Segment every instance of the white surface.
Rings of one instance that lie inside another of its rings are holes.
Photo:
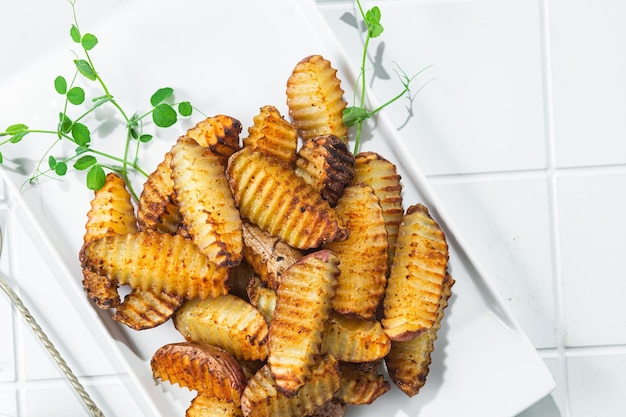
[[[366,6],[377,4],[382,8],[384,56],[388,70],[396,60],[408,73],[428,65],[434,65],[421,80],[431,80],[412,100],[413,117],[408,118],[408,100],[392,106],[388,112],[406,142],[415,148],[415,155],[434,188],[505,300],[558,381],[556,392],[522,414],[526,417],[623,416],[626,409],[624,361],[626,353],[626,312],[622,298],[626,273],[626,226],[623,213],[626,209],[626,148],[624,116],[626,109],[626,54],[624,50],[626,5],[623,1],[509,0],[392,1],[364,2]],[[351,55],[356,58],[360,45],[353,28],[340,19],[346,13],[355,14],[351,1],[319,1],[320,7]],[[399,86],[392,71],[390,80],[377,79],[373,87],[378,96],[390,96]]]
[[[572,52],[574,22],[595,6],[581,7],[573,18],[561,9],[566,5],[517,1],[496,1],[380,1],[385,26],[383,63],[392,77],[389,81],[377,79],[372,87],[381,100],[396,93],[398,85],[390,63],[395,60],[408,72],[435,64],[420,80],[430,80],[413,101],[413,116],[408,118],[403,100],[386,112],[412,151],[446,209],[508,305],[542,355],[559,384],[556,393],[525,413],[529,415],[588,415],[589,410],[597,410],[600,415],[617,415],[624,407],[623,398],[616,395],[623,388],[624,314],[615,315],[610,297],[617,297],[624,272],[619,254],[624,250],[624,242],[606,229],[617,227],[619,238],[625,230],[618,214],[624,199],[612,191],[625,183],[623,141],[610,140],[610,135],[602,135],[600,144],[608,150],[604,160],[592,155],[593,145],[584,129],[590,118],[573,117],[577,101],[557,93],[562,90],[572,94],[572,85],[557,89],[557,69],[589,77],[586,66],[566,66]],[[0,413],[29,416],[54,414],[79,415],[75,403],[41,350],[21,324],[19,317],[0,316],[0,406]],[[61,331],[62,350],[69,352],[75,367],[104,397],[114,391],[121,408],[125,384],[133,384],[119,371],[119,364],[103,364],[98,349],[77,349],[78,340],[89,339],[66,301],[63,314],[41,312],[55,333]],[[20,54],[26,73],[1,65],[1,74],[39,80],[27,94],[38,97],[37,87],[48,88],[51,74],[30,63],[57,61],[61,70],[68,57],[62,53],[34,56],[9,44],[9,50]],[[319,2],[326,17],[356,64],[360,46],[359,32],[339,19],[345,11],[354,12],[350,2]],[[19,237],[12,265],[2,262],[17,277],[37,275],[32,258],[33,246],[17,226],[11,226],[11,238]],[[582,103],[597,102],[598,95],[616,101],[614,89],[596,89],[591,81],[576,87]],[[449,350],[462,333],[447,332],[446,350],[440,349],[435,362],[444,361],[448,370],[467,365],[467,360],[459,364]],[[25,291],[38,307],[37,293],[63,299],[63,293],[40,265],[49,280],[44,287],[29,288]],[[488,315],[468,324],[452,312],[449,326],[462,323],[466,332],[494,324]],[[588,291],[592,274],[615,282],[618,291]],[[122,68],[130,78],[121,84],[146,89],[145,97],[158,86],[142,85],[141,73]],[[602,3],[604,13],[594,13],[596,25],[611,16],[616,4]],[[475,347],[498,356],[500,347],[474,338]],[[502,401],[484,402],[482,415],[497,413]],[[506,367],[520,364],[478,362],[474,371],[478,375],[488,366]],[[601,43],[614,33],[605,27],[592,38]],[[589,113],[598,125],[608,115],[595,108]],[[596,222],[590,218],[608,203],[614,206]],[[208,101],[221,112],[230,113],[226,102]],[[272,81],[259,90],[264,94],[276,96]],[[278,45],[296,56],[302,55],[289,42]],[[177,68],[171,63],[153,72],[161,75]],[[562,150],[578,146],[579,161]],[[107,11],[102,9],[96,22],[106,27]],[[577,245],[583,232],[587,241],[612,243]],[[238,54],[237,65],[250,65],[245,54]],[[53,34],[51,23],[44,19],[38,25]],[[558,126],[565,126],[578,135],[559,133]],[[590,389],[611,382],[611,390]],[[463,302],[459,298],[451,311],[459,311]],[[440,380],[436,373],[429,382],[432,387]],[[139,11],[126,6],[129,18]],[[611,164],[582,169],[578,165]],[[625,83],[614,75],[611,80],[621,86]],[[71,212],[85,213],[84,207],[74,207]],[[281,89],[287,76],[277,76]],[[583,185],[591,194],[576,192]],[[251,115],[264,102],[249,108]],[[591,223],[596,227],[590,231],[582,227]],[[293,64],[280,70],[288,74]],[[621,133],[617,128],[610,129],[616,136]],[[476,394],[462,386],[468,396]],[[616,53],[611,59],[622,63]],[[8,310],[2,299],[0,309]],[[61,235],[59,244],[67,244]]]

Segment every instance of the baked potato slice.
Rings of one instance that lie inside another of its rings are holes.
[[[201,252],[217,265],[228,267],[239,264],[243,258],[242,222],[221,163],[220,158],[191,138],[181,137],[171,149],[171,174],[174,184],[179,210],[182,215],[183,224],[189,235]]]
[[[178,235],[172,235],[151,231],[147,231],[122,235],[106,236],[91,241],[84,245],[80,254],[80,260],[82,267],[99,274],[104,275],[109,279],[136,288],[158,292],[162,291],[186,298],[200,298],[217,297],[228,292],[227,283],[228,273],[227,269],[218,267],[199,251],[193,242]]]
[[[378,321],[372,320],[352,319],[333,312],[328,320],[326,324],[321,351],[332,355],[339,360],[343,362],[354,362],[358,363],[367,362],[372,362],[382,360],[389,352],[391,346],[391,342]]]
[[[390,382],[385,380],[385,376],[379,373],[377,366],[373,366],[369,369],[365,369],[354,363],[340,362],[339,366],[341,374],[341,386],[338,392],[334,396],[335,399],[347,404],[354,405],[361,405],[370,404],[390,390],[391,386]]]
[[[404,213],[403,204],[401,179],[394,164],[379,154],[374,152],[361,152],[355,156],[355,170],[354,183],[363,183],[371,186],[379,199],[385,221],[385,227],[387,232],[388,248],[388,271],[394,259],[398,230],[400,222]]]
[[[341,273],[338,279],[338,286],[333,302],[333,309],[341,314],[356,318],[369,319],[373,318],[385,293],[387,264],[387,237],[384,220],[378,198],[374,193],[371,187],[363,184],[356,184],[346,188],[335,209],[342,222],[349,231],[349,237],[345,240],[328,243],[323,247],[334,252],[340,260],[341,268]]]
[[[194,342],[179,342],[165,345],[159,348],[153,355],[150,363],[154,379],[165,381],[196,391],[200,394],[215,397],[232,403],[236,406],[240,405],[241,395],[246,384],[245,376],[236,360],[225,351],[217,347],[206,344]]]
[[[386,364],[389,375],[396,386],[408,396],[413,396],[417,394],[425,383],[428,375],[431,362],[431,354],[434,350],[434,346],[451,294],[451,290],[455,280],[448,274],[444,281],[442,296],[439,301],[437,313],[437,318],[430,329],[422,333],[413,340],[405,341],[393,341],[390,352],[385,359]]]
[[[287,270],[276,292],[276,305],[270,325],[268,363],[273,377],[279,390],[288,395],[294,395],[304,384],[317,357],[320,353],[325,324],[331,313],[332,300],[337,285],[338,267],[338,259],[331,251],[321,250],[305,256]]]
[[[343,121],[343,111],[347,104],[343,97],[344,92],[341,86],[341,82],[337,75],[337,70],[333,68],[330,62],[321,55],[311,55],[298,62],[287,81],[287,104],[290,115],[299,134],[305,141],[317,136],[332,135],[339,137],[347,143],[348,130]]]
[[[268,325],[263,316],[254,306],[231,293],[214,298],[210,298],[203,300],[191,300],[184,303],[176,313],[174,317],[174,325],[186,340],[206,343],[223,348],[238,360],[265,360],[267,356]]]
[[[232,193],[239,208],[242,217],[293,247],[305,250],[319,247],[324,243],[347,238],[348,232],[341,224],[335,212],[317,192],[293,171],[275,159],[260,152],[245,147],[231,156],[228,163],[227,172]]]
[[[190,406],[186,411],[185,417],[244,417],[240,406],[235,405],[233,402],[218,398],[212,395],[200,393],[192,401]]]
[[[265,365],[248,382],[243,392],[241,400],[241,406],[244,416],[249,417],[303,416],[311,415],[318,407],[333,399],[334,394],[340,387],[340,374],[337,360],[331,356],[325,355],[316,361],[304,384],[297,392],[290,396],[281,391],[272,377],[269,365]]]
[[[276,107],[270,105],[266,105],[261,108],[259,113],[253,119],[253,124],[248,129],[248,136],[243,139],[243,145],[263,152],[281,161],[290,167],[294,166],[298,141],[298,137],[296,129],[289,121],[285,120]]]
[[[305,142],[298,151],[295,163],[295,173],[301,177],[310,185],[319,192],[323,199],[329,202],[330,206],[334,207],[341,196],[345,187],[349,186],[352,182],[355,174],[354,167],[355,160],[354,156],[348,149],[345,143],[337,137],[332,135],[326,135],[313,138]]]
[[[386,332],[392,341],[405,341],[413,339],[433,326],[438,316],[439,305],[442,295],[443,283],[447,273],[448,257],[448,247],[445,236],[436,221],[431,217],[427,208],[420,203],[410,207],[404,216],[399,229],[396,252],[391,271],[384,300],[384,317],[381,322]]]

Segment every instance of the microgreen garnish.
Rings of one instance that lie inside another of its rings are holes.
[[[343,123],[348,127],[356,126],[355,141],[353,153],[358,153],[360,146],[362,128],[364,122],[389,105],[393,103],[405,95],[410,93],[410,85],[412,81],[428,67],[423,69],[413,76],[409,76],[398,67],[403,87],[401,92],[378,107],[372,110],[368,110],[365,105],[366,93],[366,64],[370,40],[378,37],[384,32],[384,28],[381,23],[381,12],[379,7],[375,6],[365,11],[362,6],[360,0],[356,0],[360,14],[366,26],[366,34],[362,53],[360,71],[357,86],[360,102],[356,104],[356,99],[357,91],[355,91],[354,105],[346,107],[343,112]]]
[[[189,101],[173,102],[174,90],[170,87],[159,88],[149,99],[150,109],[143,113],[136,112],[131,114],[124,109],[111,92],[94,65],[90,53],[98,44],[98,39],[93,33],[83,33],[79,27],[76,12],[76,0],[68,0],[72,8],[73,20],[69,33],[73,42],[80,46],[81,57],[77,54],[73,59],[75,70],[71,77],[57,76],[52,84],[57,94],[64,96],[63,106],[59,114],[57,127],[50,129],[34,129],[23,123],[15,123],[0,132],[0,145],[19,143],[29,134],[43,134],[53,137],[51,144],[43,150],[42,155],[28,182],[33,183],[41,177],[54,175],[61,177],[66,175],[70,167],[78,171],[86,171],[86,186],[92,190],[97,190],[104,186],[106,171],[116,172],[124,178],[129,186],[131,193],[136,200],[137,196],[129,179],[129,174],[133,172],[147,177],[148,173],[138,165],[141,145],[151,141],[154,135],[143,132],[144,123],[150,118],[156,127],[163,128],[170,127],[178,121],[178,116],[187,117],[192,114],[194,108]],[[100,107],[105,105],[112,106],[125,123],[126,134],[121,155],[115,155],[99,150],[93,142],[92,131],[86,123],[87,117]],[[53,152],[62,141],[68,141],[76,145],[72,155],[57,156]],[[95,83],[101,88],[101,94],[88,100],[85,90],[78,82]],[[0,164],[5,159],[0,151]]]

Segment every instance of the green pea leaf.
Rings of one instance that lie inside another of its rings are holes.
[[[129,132],[130,132],[131,137],[134,139],[138,139],[139,135],[138,131],[135,128],[131,128]]]
[[[3,155],[1,151],[0,154],[0,166],[3,162]]]
[[[56,165],[54,169],[54,172],[59,176],[63,176],[67,173],[67,169],[68,169],[67,165],[65,162],[59,161]]]
[[[51,155],[48,158],[48,165],[50,169],[54,170],[57,164],[57,161],[55,157]]]
[[[83,103],[85,99],[85,93],[83,88],[77,86],[72,88],[67,92],[67,98],[70,103],[75,105],[79,105]]]
[[[74,62],[78,71],[85,77],[89,80],[93,81],[97,79],[97,76],[93,68],[89,62],[85,60],[81,59],[75,59]]]
[[[344,124],[348,127],[354,126],[370,117],[370,115],[368,111],[360,107],[354,106],[344,108],[342,119]]]
[[[71,130],[73,123],[71,119],[65,114],[61,112],[59,114],[59,132],[62,133],[69,133]]]
[[[27,130],[28,130],[28,126],[24,124],[19,123],[17,124],[13,124],[6,128],[6,134],[12,135],[23,132]]]
[[[105,183],[106,175],[103,168],[98,164],[94,164],[89,170],[87,174],[86,181],[87,188],[91,190],[100,190]]]
[[[152,140],[153,139],[153,135],[147,134],[142,134],[139,138],[140,142],[145,143],[146,143]]]
[[[76,25],[72,25],[71,29],[70,30],[70,35],[73,41],[77,43],[80,43],[81,41],[81,37],[80,32]]]
[[[173,89],[169,87],[164,87],[166,88],[161,88],[156,91],[150,98],[150,102],[153,107],[157,107],[157,105],[158,105],[168,98],[172,96],[174,90]]]
[[[369,37],[373,38],[377,37],[381,35],[384,29],[380,22],[381,18],[381,12],[378,6],[374,6],[374,7],[366,12],[365,20],[368,27]]]
[[[90,143],[91,138],[89,129],[86,125],[76,122],[78,123],[74,123],[71,129],[71,133],[72,137],[79,146],[85,146]]]
[[[97,159],[92,155],[85,155],[80,158],[74,163],[73,167],[78,170],[84,170],[91,167],[92,166],[97,163]]]
[[[191,115],[193,111],[193,108],[189,101],[185,101],[178,104],[178,111],[181,116],[187,117]]]
[[[177,119],[177,114],[170,104],[162,103],[155,107],[152,113],[152,118],[154,123],[159,127],[165,128],[171,126],[176,123]]]
[[[57,76],[54,81],[54,86],[57,93],[62,94],[66,94],[67,90],[67,84],[66,79],[62,76]]]
[[[14,144],[19,142],[30,132],[23,131],[25,132],[20,132],[12,136],[9,140],[9,142]]]
[[[98,41],[97,37],[91,33],[87,33],[82,37],[81,41],[81,45],[82,45],[84,49],[88,51],[92,49],[97,45]]]

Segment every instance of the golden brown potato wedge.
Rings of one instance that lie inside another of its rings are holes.
[[[113,319],[124,324],[134,330],[143,330],[153,328],[169,320],[182,303],[184,299],[180,296],[174,295],[161,291],[144,290],[135,288],[125,297],[123,302],[118,306],[114,315]]]
[[[214,298],[210,298],[203,300],[191,300],[184,303],[176,313],[174,317],[174,325],[186,340],[206,343],[223,348],[237,359],[246,360],[265,360],[267,356],[268,325],[262,314],[255,307],[238,297],[231,294],[227,294]]]
[[[385,359],[388,372],[393,382],[408,396],[413,396],[417,394],[425,383],[428,375],[431,362],[431,354],[434,349],[434,344],[437,338],[437,333],[440,327],[451,293],[451,289],[455,281],[449,274],[444,281],[443,292],[438,305],[437,318],[431,328],[421,334],[414,340],[393,342],[390,353]]]
[[[278,109],[270,105],[266,105],[261,108],[259,114],[254,117],[253,121],[253,125],[248,128],[248,137],[243,139],[243,145],[263,152],[268,155],[272,156],[281,161],[290,167],[293,167],[295,162],[298,139],[296,128],[288,121],[283,118]]]
[[[305,256],[289,268],[285,273],[277,291],[276,307],[270,325],[268,363],[273,377],[279,390],[288,395],[294,395],[304,384],[316,357],[320,353],[325,324],[331,312],[331,305],[337,284],[338,268],[338,259],[331,251],[321,250]]]
[[[80,260],[83,267],[126,285],[144,290],[161,291],[187,298],[202,298],[215,297],[226,293],[228,273],[227,268],[219,268],[205,257],[192,242],[177,235],[172,235],[151,231],[147,231],[123,235],[107,236],[92,241],[83,246],[80,255]]]
[[[301,177],[310,185],[319,192],[323,199],[329,202],[331,207],[335,206],[344,189],[352,183],[355,173],[354,169],[355,157],[348,149],[345,143],[337,137],[332,135],[326,135],[313,138],[305,142],[298,152],[295,164],[295,173]]]
[[[186,411],[185,417],[243,417],[241,407],[230,401],[224,400],[211,395],[200,393],[192,401],[191,405]]]
[[[227,173],[233,195],[243,217],[293,247],[300,249],[316,248],[324,243],[347,238],[348,231],[342,226],[338,217],[327,201],[323,200],[318,193],[293,171],[276,160],[260,152],[245,147],[229,158]]]
[[[182,222],[182,218],[179,212],[174,191],[170,165],[171,161],[171,154],[167,151],[163,160],[149,176],[144,185],[139,200],[137,214],[138,222],[141,230],[154,230],[164,233],[175,234]]]
[[[361,152],[355,156],[355,183],[364,183],[371,186],[378,197],[383,211],[388,242],[388,270],[390,269],[394,256],[399,225],[404,213],[403,204],[401,179],[394,164],[377,153],[371,152]]]
[[[437,319],[440,300],[442,296],[443,282],[447,272],[448,256],[448,248],[445,236],[437,223],[430,215],[427,208],[419,203],[408,209],[402,220],[398,235],[396,252],[388,282],[384,303],[384,317],[381,322],[389,337],[394,341],[404,341],[413,339],[423,332],[431,328]]]
[[[311,55],[301,60],[294,68],[287,82],[287,104],[289,112],[300,135],[303,139],[308,140],[314,137],[331,134],[347,141],[348,130],[343,123],[343,111],[347,104],[343,97],[344,92],[341,87],[341,83],[337,75],[337,70],[332,67],[330,61],[319,55]]]
[[[337,360],[327,355],[316,361],[304,385],[293,395],[289,396],[280,391],[273,379],[268,365],[262,367],[248,383],[243,392],[241,400],[241,405],[244,416],[249,417],[303,416],[311,415],[316,408],[331,400],[334,393],[340,388],[340,375]]]
[[[154,378],[168,382],[197,391],[201,394],[215,397],[231,402],[236,406],[240,405],[241,394],[246,384],[245,376],[240,366],[232,356],[222,349],[206,344],[194,342],[181,342],[164,345],[155,352],[151,360],[151,367]]]
[[[370,404],[390,390],[391,386],[390,382],[385,379],[384,375],[380,374],[374,366],[368,370],[361,369],[358,364],[352,363],[340,362],[341,382],[341,388],[334,396],[334,398],[344,403],[352,405],[359,405]]]
[[[186,132],[185,136],[194,140],[201,146],[208,148],[210,152],[218,157],[222,165],[226,166],[227,160],[233,153],[240,149],[240,135],[242,128],[241,122],[232,117],[225,115],[216,115],[207,118],[200,122]]]
[[[138,231],[137,223],[133,206],[131,200],[130,194],[127,190],[124,180],[118,174],[110,173],[106,175],[104,187],[94,192],[94,196],[90,204],[90,209],[87,214],[87,221],[85,226],[84,243],[94,239],[109,235],[115,235],[131,233]]]
[[[242,259],[243,240],[241,219],[224,172],[224,167],[217,156],[191,138],[181,137],[171,149],[171,172],[179,208],[185,228],[202,253],[219,266],[231,266],[239,264]]]
[[[130,195],[122,178],[112,172],[106,175],[104,186],[100,190],[96,191],[90,205],[90,209],[87,214],[87,221],[85,226],[84,243],[109,235],[132,233],[138,230],[137,223]],[[107,309],[118,306],[121,302],[118,292],[118,283],[96,273],[83,269],[83,286],[89,298],[101,309]]]
[[[244,246],[243,249],[244,258],[265,283],[272,289],[276,289],[285,270],[303,256],[303,252],[286,244],[278,238],[271,235],[254,224],[244,221],[242,225]]]
[[[332,355],[339,360],[345,362],[371,362],[378,361],[384,358],[390,350],[391,342],[378,321],[372,320],[352,319],[333,312],[326,324],[323,342],[321,349],[323,353],[327,353]]]
[[[178,210],[174,188],[174,183],[171,177],[171,154],[167,151],[163,160],[151,174],[146,181],[139,200],[137,217],[141,230],[157,230],[163,233],[176,233],[181,222],[182,218]],[[239,137],[242,127],[239,121],[231,117],[223,115],[218,115],[207,118],[188,130],[184,136],[194,139],[199,145],[209,148],[210,152],[216,156],[222,165],[226,166],[227,158],[239,148]]]
[[[378,198],[374,193],[371,187],[363,184],[356,184],[346,188],[336,207],[336,211],[343,223],[348,228],[350,235],[346,240],[325,244],[324,248],[331,250],[338,256],[341,264],[341,273],[338,279],[338,286],[333,303],[333,309],[341,314],[352,317],[366,319],[373,318],[385,293],[387,262],[387,237],[384,220]]]

